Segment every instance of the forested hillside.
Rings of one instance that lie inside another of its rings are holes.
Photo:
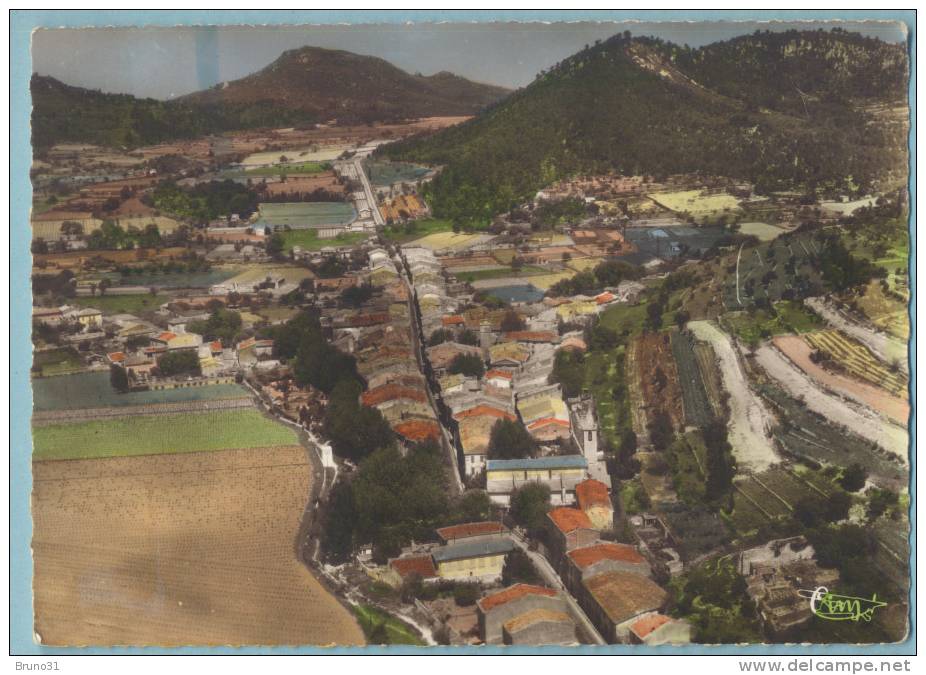
[[[615,171],[630,175],[648,174],[703,173],[750,180],[761,193],[781,189],[866,192],[884,176],[894,175],[903,157],[903,135],[895,128],[885,126],[868,111],[872,105],[903,105],[907,69],[904,48],[842,32],[762,33],[695,50],[648,38],[631,38],[628,32],[590,47],[539,74],[535,81],[470,121],[428,137],[413,138],[381,149],[389,157],[446,165],[429,189],[435,215],[461,221],[484,221],[555,180],[580,172]]]

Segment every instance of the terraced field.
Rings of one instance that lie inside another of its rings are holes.
[[[678,379],[681,390],[685,421],[687,425],[701,427],[706,426],[713,418],[713,411],[710,400],[705,389],[694,348],[693,340],[689,334],[676,331],[671,334],[671,343],[672,353],[677,367]]]
[[[907,397],[908,379],[899,369],[891,370],[886,366],[865,347],[835,330],[824,330],[806,334],[804,338],[811,346],[835,359],[841,367],[854,376],[878,386],[899,397]]]
[[[732,521],[739,532],[746,533],[774,519],[789,517],[798,501],[807,498],[818,498],[827,496],[828,492],[811,480],[799,475],[793,468],[785,465],[779,465],[760,473],[739,478],[735,481],[734,510]]]

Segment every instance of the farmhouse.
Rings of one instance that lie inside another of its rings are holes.
[[[437,580],[437,574],[431,555],[420,555],[391,559],[387,570],[382,579],[394,587],[398,587],[411,576],[416,575],[423,580]]]

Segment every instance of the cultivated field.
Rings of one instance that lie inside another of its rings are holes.
[[[893,370],[887,367],[862,345],[857,343],[835,330],[825,330],[806,334],[803,339],[811,346],[835,359],[839,365],[852,375],[884,389],[896,396],[906,398],[908,387],[907,379],[900,369]]]
[[[671,347],[678,375],[678,380],[681,390],[685,421],[688,426],[705,427],[713,419],[713,411],[703,381],[694,348],[693,342],[689,334],[675,331],[671,335]]]
[[[713,348],[718,360],[724,388],[730,394],[729,403],[730,408],[729,439],[740,469],[759,471],[780,460],[770,440],[768,432],[771,426],[771,419],[760,398],[750,389],[735,349],[730,338],[712,323],[705,321],[695,321],[688,324],[695,337],[709,343]]]
[[[651,200],[669,210],[677,212],[686,212],[696,217],[711,215],[725,211],[730,211],[738,209],[739,203],[735,197],[724,193],[711,195],[705,195],[699,190],[687,190],[687,191],[656,193],[648,195]]]
[[[759,385],[759,390],[771,409],[776,412],[781,423],[775,430],[775,438],[784,451],[795,457],[809,462],[839,466],[848,466],[853,463],[861,464],[869,474],[869,479],[877,485],[899,490],[907,486],[909,477],[901,459],[844,427],[833,424],[828,419],[792,398],[781,388],[770,383]]]
[[[651,415],[660,409],[668,415],[675,430],[684,427],[684,418],[682,396],[676,366],[670,345],[670,337],[668,333],[647,333],[636,339],[636,360],[642,396]],[[648,421],[652,421],[652,415]]]
[[[412,247],[421,247],[436,251],[448,249],[454,251],[466,248],[487,237],[487,235],[475,234],[465,234],[444,231],[432,233],[408,243],[407,246]]]
[[[905,429],[883,421],[877,414],[863,407],[850,404],[846,401],[825,391],[771,345],[764,345],[755,351],[757,364],[792,397],[802,400],[807,408],[821,415],[835,425],[841,425],[869,441],[894,454],[906,464],[908,452],[908,437]]]
[[[261,203],[260,208],[260,216],[259,225],[281,226],[288,225],[293,228],[343,224],[349,223],[355,219],[356,213],[352,204],[344,202],[288,202],[284,203]]]
[[[847,335],[857,340],[867,347],[884,362],[890,364],[896,361],[903,372],[908,372],[907,347],[902,341],[863,325],[835,307],[833,303],[821,297],[814,297],[805,299],[805,304],[822,317],[826,322]],[[904,313],[904,321],[908,324]]]
[[[43,426],[33,428],[34,460],[64,460],[143,455],[195,453],[231,448],[242,449],[294,444],[296,437],[292,430],[265,417],[252,408],[199,413],[127,417]]]
[[[327,162],[335,159],[350,147],[346,145],[315,146],[274,151],[268,151],[251,154],[240,163],[249,169],[269,165],[289,164],[291,161],[300,164],[307,162]],[[280,161],[283,156],[286,160]]]
[[[780,226],[759,222],[748,222],[746,223],[740,223],[738,231],[740,234],[753,236],[757,237],[760,241],[769,241],[788,231]]]
[[[34,463],[33,519],[35,631],[44,645],[304,645],[363,644],[363,635],[353,616],[336,601],[295,557],[295,540],[312,479],[303,447],[283,447],[178,455]]]
[[[809,336],[803,339],[795,336],[778,336],[772,341],[773,345],[812,380],[823,387],[843,396],[854,400],[884,415],[900,425],[906,425],[909,415],[909,404],[903,399],[890,394],[884,389],[827,369],[813,362],[810,357],[812,352],[808,342],[812,343]],[[871,378],[876,377],[876,373],[872,373]],[[845,363],[840,359],[839,364]]]

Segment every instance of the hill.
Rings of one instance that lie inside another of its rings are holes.
[[[319,120],[336,118],[340,121],[364,122],[416,117],[474,114],[507,94],[508,89],[475,83],[449,73],[440,73],[429,77],[409,74],[382,59],[339,50],[305,47],[287,51],[267,67],[242,79],[220,84],[208,90],[189,95],[178,100],[193,104],[214,103],[245,105],[263,103],[303,112]]]
[[[268,67],[244,78],[169,101],[139,98],[124,94],[112,94],[70,86],[48,76],[33,75],[31,86],[33,101],[32,123],[34,143],[40,148],[67,141],[130,147],[239,129],[316,123],[336,118],[341,123],[371,123],[432,116],[471,115],[509,93],[504,88],[476,83],[444,71],[432,76],[411,75],[381,59],[339,51],[308,47],[286,52]]]
[[[907,59],[903,47],[845,32],[760,33],[696,49],[624,33],[578,53],[537,76],[534,82],[462,125],[384,147],[381,152],[389,157],[446,165],[428,194],[436,217],[482,221],[524,199],[552,181],[578,173],[615,171],[630,175],[666,176],[675,173],[701,173],[750,180],[763,192],[779,189],[821,190],[870,189],[880,180],[903,176],[904,124],[882,124],[888,116],[872,112],[905,106]]]

